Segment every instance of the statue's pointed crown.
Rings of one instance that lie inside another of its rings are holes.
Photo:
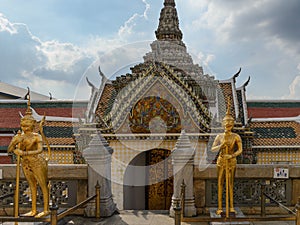
[[[223,121],[228,120],[233,120],[234,122],[234,119],[231,114],[231,102],[229,97],[228,96],[227,103],[227,109],[225,117],[224,116]]]
[[[30,96],[30,90],[28,87],[28,91],[25,97],[25,99],[29,100],[27,102],[27,108],[25,114],[25,115],[21,120],[21,121],[28,120],[32,120],[36,121],[35,120],[32,115],[31,105]]]

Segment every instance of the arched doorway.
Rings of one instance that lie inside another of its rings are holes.
[[[123,191],[124,201],[124,209],[149,210],[168,210],[171,204],[171,200],[173,193],[173,170],[170,155],[171,151],[163,149],[153,149],[141,153],[132,160],[125,171]]]

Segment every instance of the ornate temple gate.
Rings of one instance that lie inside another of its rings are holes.
[[[166,210],[170,209],[171,204],[171,200],[173,193],[173,172],[171,159],[170,154],[171,156],[171,151],[160,149],[154,149],[147,152],[146,157],[146,163],[149,169],[148,178],[148,186],[146,186],[146,209],[151,210]]]

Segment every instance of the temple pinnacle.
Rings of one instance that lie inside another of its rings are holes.
[[[170,6],[175,7],[175,1],[173,0],[165,0],[164,5],[165,6]]]
[[[182,33],[179,27],[179,21],[176,8],[175,7],[175,1],[173,0],[165,0],[163,9],[161,11],[159,20],[159,24],[158,28],[155,33],[156,35],[157,40],[170,41],[181,41],[182,39]]]

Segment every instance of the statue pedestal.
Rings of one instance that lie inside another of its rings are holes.
[[[210,222],[210,225],[222,225],[226,224],[235,225],[249,225],[252,223],[245,221],[247,222]],[[213,218],[221,218],[221,215],[217,215],[216,212],[217,208],[211,208],[209,209],[210,213],[210,217]],[[236,212],[235,217],[245,217],[243,213],[240,209],[241,208],[235,207]],[[225,213],[225,208],[224,211]]]

